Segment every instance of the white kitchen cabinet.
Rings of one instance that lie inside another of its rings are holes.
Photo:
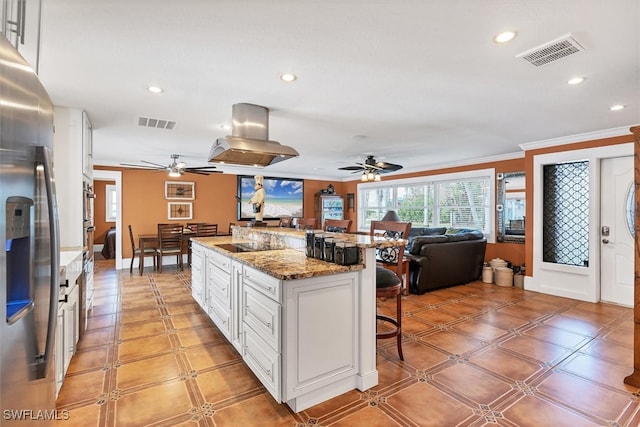
[[[206,311],[204,300],[205,300],[204,292],[205,284],[204,267],[205,252],[203,247],[199,244],[195,242],[192,242],[192,256],[191,271],[192,279],[191,277],[192,295],[195,301]]]
[[[65,375],[69,367],[72,358],[76,351],[80,332],[79,327],[79,287],[75,282],[69,292],[65,295],[66,299],[59,302],[56,334],[55,355],[55,369],[56,393],[58,393],[63,384]]]
[[[82,169],[84,177],[91,183],[93,180],[93,149],[92,126],[86,111],[82,111]]]
[[[41,13],[42,5],[41,0],[3,0],[0,9],[1,18],[0,19],[2,32],[5,36],[18,51],[34,70],[38,75],[39,69],[40,41],[41,33]]]
[[[79,314],[85,317],[85,322],[83,322],[86,326],[86,317],[93,306],[93,302],[95,293],[94,276],[94,259],[92,258],[85,262],[84,266],[85,284],[85,296],[84,294],[85,301],[84,306],[85,304],[84,312]]]
[[[281,341],[282,331],[280,295],[281,281],[245,265],[243,265],[240,308],[243,336],[242,349],[241,353],[245,362],[262,382],[267,389],[278,402],[282,402],[281,353]]]
[[[324,276],[283,282],[283,287],[286,293],[283,308],[283,341],[282,346],[283,382],[282,399],[296,412],[319,403],[317,391],[337,395],[358,387],[356,380],[358,376],[359,360],[358,344],[360,337],[358,279],[357,272]]]
[[[214,252],[207,253],[207,269],[206,273],[207,293],[207,298],[206,302],[208,314],[224,335],[231,343],[231,277],[230,273],[231,267],[231,261],[228,257],[224,257]]]
[[[54,113],[54,173],[56,180],[56,186],[59,216],[60,242],[60,247],[81,247],[85,245],[84,226],[84,205],[83,182],[87,182],[92,187],[92,173],[87,174],[86,170],[89,166],[86,159],[84,146],[91,133],[85,126],[89,125],[87,114],[83,110],[56,106]]]
[[[241,311],[235,308],[240,306],[242,287],[243,265],[239,261],[232,260],[231,269],[231,308],[230,312],[231,318],[231,342],[236,350],[241,354],[244,337],[243,339],[242,328],[242,315]]]
[[[205,309],[214,323],[241,354],[244,361],[278,402],[285,402],[297,412],[347,391],[362,387],[360,375],[361,355],[358,350],[362,328],[359,304],[362,296],[359,292],[360,272],[350,272],[293,280],[281,280],[196,242],[193,246],[193,254],[202,250],[206,272],[204,276],[197,266],[197,258],[192,258],[192,288],[196,299],[200,288],[205,288],[206,296]],[[374,324],[373,314],[369,323]]]
[[[281,395],[281,354],[269,346],[253,329],[246,327],[243,330],[243,347],[241,353],[244,361],[267,389],[277,402],[282,402]]]
[[[68,297],[67,301],[63,306],[63,338],[64,348],[63,352],[64,358],[64,371],[67,372],[73,355],[75,354],[79,336],[79,309],[78,286],[75,286],[67,297]]]
[[[56,331],[55,352],[55,368],[56,397],[58,395],[64,381],[65,370],[64,367],[64,314],[61,303],[58,310]]]
[[[59,392],[62,385],[72,357],[75,353],[80,334],[80,304],[79,297],[80,287],[78,283],[84,281],[83,262],[83,251],[61,251],[60,256],[61,273],[60,282],[60,291],[58,295],[58,312],[56,333],[54,366],[55,372],[56,392]]]

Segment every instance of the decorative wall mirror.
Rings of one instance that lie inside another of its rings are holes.
[[[497,202],[498,236],[497,240],[500,242],[515,242],[524,243],[525,239],[525,172],[497,173]]]

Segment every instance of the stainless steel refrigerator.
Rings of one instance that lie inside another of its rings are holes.
[[[58,416],[55,410],[54,346],[59,284],[59,248],[57,207],[55,195],[55,183],[52,170],[53,126],[53,105],[37,76],[4,36],[0,34],[0,203],[0,237],[6,246],[0,258],[0,425],[51,425]]]

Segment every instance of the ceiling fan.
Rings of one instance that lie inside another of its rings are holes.
[[[367,155],[367,158],[364,163],[356,162],[356,166],[348,166],[339,168],[339,170],[353,171],[352,173],[362,172],[361,181],[380,181],[381,177],[380,174],[396,171],[402,169],[402,165],[385,162],[376,162],[373,155]]]
[[[178,161],[180,155],[176,154],[171,154],[172,162],[167,166],[143,160],[140,161],[146,165],[120,163],[124,166],[129,166],[142,169],[159,170],[165,170],[169,171],[169,177],[177,177],[181,176],[185,173],[191,173],[204,175],[208,175],[211,173],[222,173],[222,171],[217,171],[215,166],[187,167],[185,162]]]

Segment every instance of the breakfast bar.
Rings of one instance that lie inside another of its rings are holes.
[[[359,249],[358,263],[351,265],[341,265],[305,256],[306,239],[304,231],[274,228],[233,227],[232,236],[192,238],[192,296],[242,356],[245,362],[277,401],[286,403],[297,412],[353,389],[366,390],[377,385],[376,348],[375,247],[401,245],[403,241],[351,234],[326,234]]]

